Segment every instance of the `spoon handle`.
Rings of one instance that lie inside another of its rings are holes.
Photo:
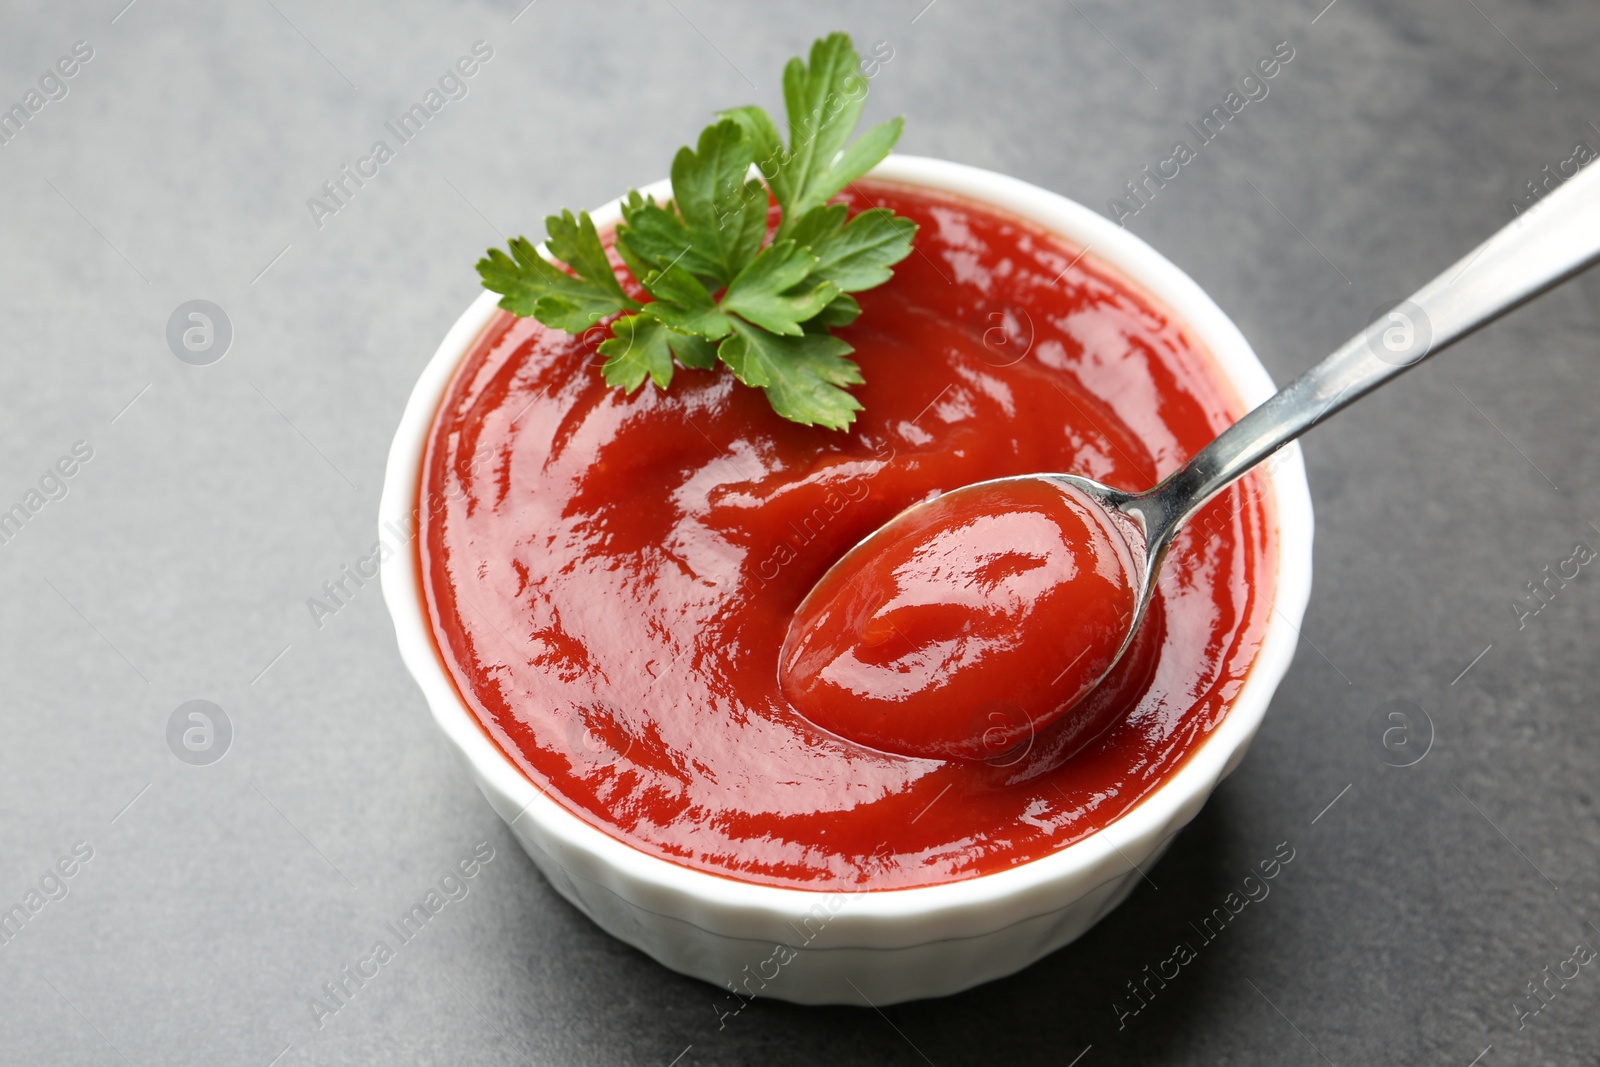
[[[1183,522],[1217,493],[1313,425],[1481,327],[1600,260],[1600,167],[1599,163],[1581,171],[1422,288],[1226,430],[1158,486],[1125,502],[1124,510],[1141,514],[1149,544],[1158,554]]]

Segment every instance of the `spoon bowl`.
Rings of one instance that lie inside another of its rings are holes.
[[[1123,638],[1142,609],[1137,582],[1144,561],[1132,546],[1144,544],[1128,518],[1063,481],[1027,476],[977,482],[909,507],[846,553],[812,589],[794,617],[780,654],[780,680],[788,697],[814,724],[867,746],[912,757],[1005,762],[1098,684],[1122,652]],[[1061,657],[1060,633],[1092,637],[1094,645]]]

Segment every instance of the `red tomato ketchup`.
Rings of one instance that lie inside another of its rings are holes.
[[[1127,545],[1100,507],[1073,489],[1039,479],[1024,478],[978,483],[911,508],[843,557],[804,599],[789,629],[780,659],[780,685],[785,696],[811,721],[841,736],[888,752],[935,758],[1003,761],[1072,709],[1111,665],[1136,612],[1135,564]]]
[[[1207,353],[1172,314],[1120,274],[1028,222],[959,198],[884,182],[859,181],[844,200],[853,210],[885,205],[919,223],[915,250],[883,287],[860,294],[863,315],[839,334],[853,344],[867,383],[853,390],[865,408],[847,433],[788,424],[725,371],[680,371],[665,394],[648,385],[630,397],[603,384],[592,338],[575,337],[505,314],[494,320],[461,363],[436,415],[421,469],[418,568],[441,659],[487,734],[530,779],[582,820],[646,853],[705,872],[776,886],[904,888],[966,879],[1040,858],[1108,824],[1169,778],[1218,722],[1251,668],[1270,613],[1277,533],[1269,495],[1249,479],[1216,498],[1177,536],[1148,615],[1127,655],[1081,705],[1055,722],[1021,731],[1005,711],[966,698],[996,743],[989,759],[912,757],[855,742],[803,716],[779,686],[779,656],[796,609],[819,579],[851,547],[910,505],[971,482],[1044,471],[1077,472],[1118,487],[1147,489],[1242,413],[1242,406]],[[1030,641],[992,662],[1045,679],[1069,667],[1064,642]],[[1048,548],[1051,525],[1064,538],[1072,518],[1045,508],[1034,513],[1033,543],[1046,579],[1073,554]],[[896,618],[928,644],[959,615],[929,610]],[[1067,606],[1036,597],[1042,624],[1056,625]],[[1007,562],[1019,582],[1029,560]]]

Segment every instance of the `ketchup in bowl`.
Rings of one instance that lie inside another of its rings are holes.
[[[1215,499],[1179,534],[1136,642],[1099,687],[1055,721],[1036,720],[970,686],[944,706],[946,727],[967,710],[994,744],[957,753],[916,746],[916,722],[865,743],[814,721],[780,683],[780,656],[797,610],[816,582],[856,543],[911,505],[973,482],[1043,471],[1071,471],[1133,490],[1153,485],[1243,412],[1220,370],[1172,314],[1120,274],[1029,222],[953,196],[869,179],[843,197],[852,210],[885,205],[919,223],[914,252],[883,286],[860,294],[863,315],[838,334],[852,343],[867,383],[852,389],[864,407],[847,433],[789,424],[727,372],[679,370],[670,390],[624,394],[601,381],[594,337],[574,337],[504,313],[462,359],[434,420],[421,468],[418,567],[441,661],[488,736],[542,790],[588,823],[650,856],[747,882],[807,889],[925,887],[999,871],[1045,856],[1107,825],[1171,777],[1220,719],[1251,668],[1270,615],[1277,534],[1270,498],[1252,476]],[[980,661],[1052,685],[1081,647],[1053,633],[1076,609],[1048,592],[1065,567],[1097,568],[1070,504],[1032,501],[1028,552],[995,561],[982,578],[1013,587],[1029,640]],[[881,617],[931,649],[958,615],[906,601]],[[795,646],[871,657],[868,625]],[[966,529],[977,539],[1017,502],[976,501]],[[1121,595],[1109,586],[1093,614],[1101,621]]]

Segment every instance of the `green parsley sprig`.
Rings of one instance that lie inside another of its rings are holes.
[[[521,236],[476,263],[486,289],[502,294],[501,308],[576,335],[610,320],[610,336],[599,345],[604,381],[631,394],[648,379],[665,391],[676,365],[707,370],[722,362],[745,385],[763,389],[776,414],[799,423],[844,430],[862,407],[846,387],[864,381],[849,344],[830,332],[857,319],[862,308],[851,294],[881,285],[910,251],[916,223],[880,207],[849,215],[846,206],[828,202],[888,155],[903,130],[901,117],[882,122],[848,145],[864,106],[868,86],[848,34],[836,33],[814,42],[808,62],[791,58],[782,75],[790,142],[786,147],[770,115],[753,105],[723,112],[700,134],[695,148],[681,147],[671,166],[672,199],[662,204],[633,190],[623,202],[615,247],[624,265],[651,299],[641,304],[623,290],[588,213],[550,215],[543,252]],[[768,234],[769,195],[781,211],[779,224]]]

